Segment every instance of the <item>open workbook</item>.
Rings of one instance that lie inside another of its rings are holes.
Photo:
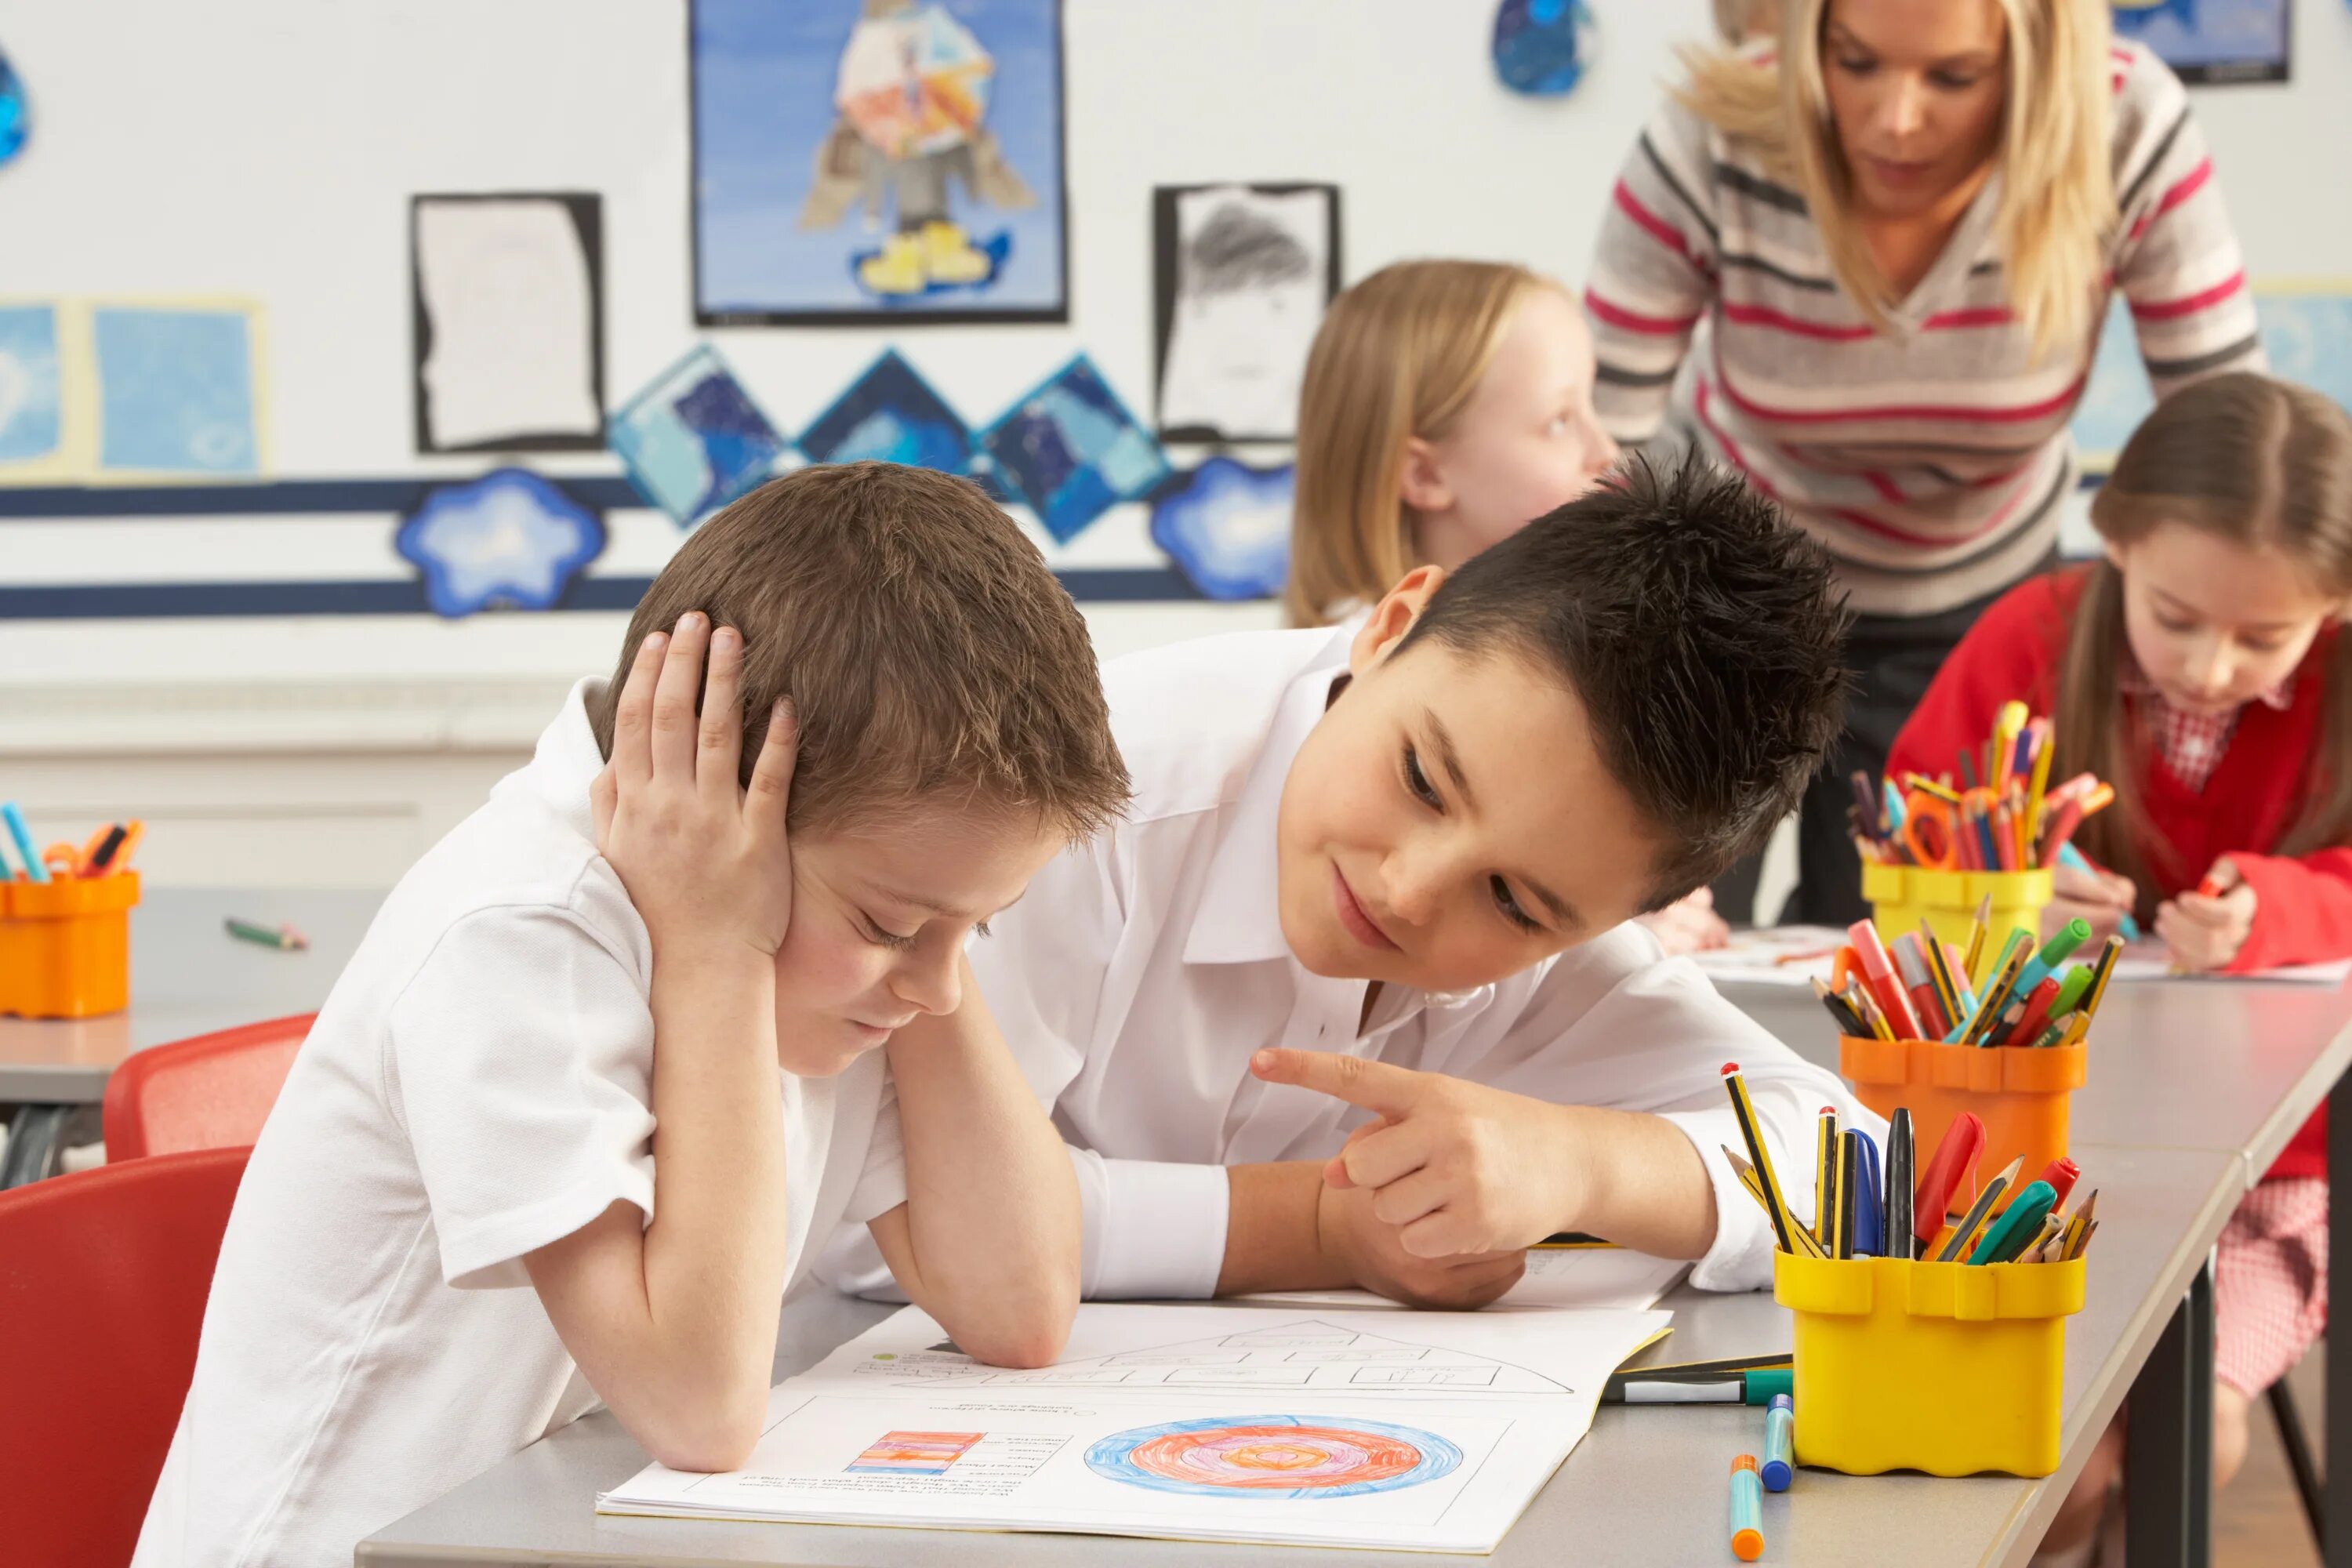
[[[1054,1531],[1258,1542],[1489,1552],[1588,1428],[1610,1371],[1667,1328],[1663,1311],[1410,1315],[1386,1311],[1090,1304],[1082,1307],[1063,1361],[1027,1372],[990,1367],[960,1353],[928,1316],[910,1306],[771,1392],[768,1427],[741,1470],[705,1477],[652,1465],[598,1500],[602,1512],[881,1525]]]

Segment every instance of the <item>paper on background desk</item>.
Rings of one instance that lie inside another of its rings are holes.
[[[1733,933],[1727,947],[1692,955],[1694,961],[1717,984],[1764,984],[1806,989],[1812,979],[1830,980],[1832,952],[1847,939],[1843,931],[1825,926],[1784,926]],[[2116,963],[2115,983],[2193,978],[2204,983],[2259,982],[2337,986],[2352,974],[2352,960],[2275,968],[2241,975],[2176,976],[2169,974],[2165,945],[2159,941],[2145,941],[2128,945]]]
[[[598,1500],[604,1513],[973,1529],[1032,1530],[1275,1543],[1489,1552],[1588,1428],[1609,1372],[1667,1328],[1667,1312],[1452,1314],[1087,1303],[1062,1361],[1029,1372],[984,1366],[953,1350],[935,1321],[910,1306],[771,1392],[768,1426],[742,1469],[720,1476],[689,1475],[652,1465]]]
[[[1615,1247],[1577,1247],[1529,1250],[1526,1275],[1508,1292],[1483,1310],[1578,1309],[1638,1311],[1653,1307],[1691,1266],[1688,1262],[1659,1258]],[[1238,1298],[1247,1301],[1406,1310],[1412,1310],[1368,1290],[1349,1289],[1323,1291],[1282,1291],[1255,1293]]]

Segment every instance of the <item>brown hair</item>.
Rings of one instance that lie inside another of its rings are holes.
[[[2002,185],[1994,223],[2011,304],[2037,353],[2076,351],[2090,341],[2104,303],[2105,245],[2117,221],[2113,181],[2108,0],[1997,0],[2006,22],[2007,89],[1998,166]],[[1893,295],[1853,211],[1851,174],[1830,109],[1821,51],[1832,0],[1784,0],[1777,55],[1768,63],[1751,53],[1722,49],[1682,51],[1690,79],[1674,94],[1684,106],[1728,137],[1748,142],[1780,176],[1798,185],[1841,286],[1878,330],[1890,331]]]
[[[2090,509],[2095,528],[2111,544],[2129,545],[2167,523],[2185,525],[2252,550],[2272,550],[2295,562],[2325,595],[2352,596],[2352,417],[2316,392],[2249,373],[2233,373],[2195,383],[2160,403],[2131,437]],[[2163,855],[2136,783],[2153,741],[2129,721],[2118,680],[2127,646],[2121,572],[2104,558],[2094,569],[2074,615],[2057,698],[2056,774],[2093,772],[2116,789],[2114,807],[2084,823],[2077,837],[2086,855],[2147,887],[2138,846],[2152,845]],[[2352,841],[2352,638],[2338,635],[2327,653],[2322,727],[2298,815],[2276,852],[2292,856]],[[2176,881],[2202,868],[2167,865]]]
[[[805,468],[769,482],[699,524],[636,605],[612,682],[591,696],[587,710],[601,753],[610,755],[614,704],[640,643],[692,609],[742,633],[745,782],[778,697],[793,699],[800,731],[789,814],[793,827],[837,827],[920,797],[946,795],[974,807],[1033,812],[1076,838],[1090,835],[1123,808],[1129,784],[1112,735],[1091,643],[1082,616],[1017,526],[969,481],[929,470],[873,462]]]
[[[1400,492],[1408,440],[1438,438],[1468,401],[1496,353],[1501,328],[1517,301],[1531,289],[1559,286],[1516,265],[1460,260],[1424,260],[1393,264],[1362,279],[1333,300],[1315,338],[1302,380],[1297,448],[1292,549],[1284,601],[1293,625],[1323,626],[1350,604],[1376,601],[1418,563],[1411,548],[1412,512]]]

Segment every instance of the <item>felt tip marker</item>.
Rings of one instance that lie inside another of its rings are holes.
[[[1759,1478],[1765,1489],[1777,1493],[1788,1490],[1793,1478],[1793,1400],[1790,1395],[1774,1395],[1768,1408],[1766,1453],[1759,1469]]]
[[[1743,1453],[1734,1459],[1730,1475],[1731,1495],[1730,1507],[1731,1549],[1735,1557],[1743,1562],[1754,1562],[1761,1556],[1765,1543],[1761,1529],[1762,1487],[1756,1456]]]

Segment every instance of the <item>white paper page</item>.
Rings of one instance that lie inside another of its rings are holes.
[[[1231,436],[1282,437],[1295,428],[1301,376],[1326,304],[1328,197],[1319,191],[1272,195],[1230,185],[1182,195],[1178,201],[1180,243],[1184,252],[1160,399],[1159,421],[1165,426],[1204,425]],[[1192,259],[1202,231],[1222,214],[1224,224],[1245,226],[1255,262],[1228,258],[1223,267],[1208,267]]]
[[[1484,1311],[1509,1309],[1642,1310],[1653,1307],[1691,1266],[1687,1262],[1658,1258],[1620,1247],[1573,1247],[1530,1250],[1526,1273],[1518,1283]],[[1340,1289],[1327,1291],[1287,1291],[1255,1293],[1239,1299],[1253,1301],[1412,1310],[1366,1289]]]
[[[2117,961],[2113,979],[2115,983],[2158,980],[2191,980],[2200,983],[2223,983],[2247,981],[2336,986],[2352,975],[2352,960],[2279,967],[2243,974],[2215,974],[2175,975],[2170,973],[2163,942],[2145,942],[2127,946]]]
[[[432,331],[430,351],[422,370],[430,434],[436,446],[451,447],[529,435],[598,435],[604,426],[594,390],[593,299],[587,258],[569,213],[560,202],[520,200],[424,203],[416,213],[418,283]]]
[[[1607,1373],[1666,1324],[1668,1313],[1438,1315],[1091,1304],[1082,1307],[1067,1356],[1052,1367],[1026,1372],[982,1366],[952,1350],[932,1320],[910,1307],[772,1392],[769,1426],[743,1468],[722,1477],[685,1476],[655,1464],[598,1500],[603,1512],[1087,1532],[1465,1552],[1489,1552],[1588,1427]]]

